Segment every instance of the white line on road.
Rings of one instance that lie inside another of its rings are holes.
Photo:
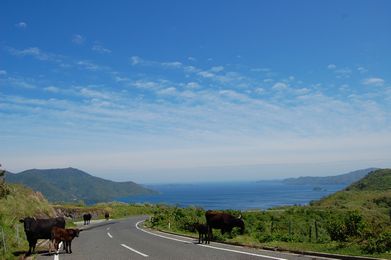
[[[174,238],[161,235],[150,232],[140,228],[139,227],[138,225],[143,222],[145,221],[143,220],[144,221],[140,221],[136,223],[136,228],[139,230],[149,234],[152,235],[163,238],[172,240],[185,243],[191,244],[191,242],[179,239]]]
[[[247,252],[236,250],[224,248],[216,247],[208,245],[199,244],[199,246],[201,246],[209,248],[231,252],[242,254],[254,256],[259,257],[263,257],[278,260],[287,260],[287,259],[275,257],[264,255],[258,254]]]
[[[110,238],[114,238],[113,237],[108,231],[107,234]]]
[[[262,257],[277,260],[286,260],[288,259],[281,258],[265,255],[258,254],[247,252],[236,250],[231,249],[223,248],[207,245],[199,244],[199,246],[201,246],[218,250],[226,251],[231,252],[248,255],[259,257]],[[149,234],[163,238],[172,240],[191,244],[192,243],[184,240],[183,240],[165,236],[153,233],[140,228],[138,225],[143,222],[145,221],[143,220],[138,222],[137,222],[135,226],[139,230]]]
[[[121,246],[122,246],[138,254],[139,254],[144,257],[148,257],[149,256],[136,250],[124,244],[121,244]]]
[[[59,253],[60,249],[62,246],[63,242],[61,241],[58,246],[58,250],[56,251],[54,256],[54,260],[59,260]]]

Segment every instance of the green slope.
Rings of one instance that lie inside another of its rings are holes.
[[[376,170],[376,168],[367,168],[369,169],[364,169],[351,172],[344,174],[334,176],[318,177],[309,177],[311,176],[304,177],[292,178],[284,179],[283,182],[287,184],[304,185],[327,185],[342,184],[349,185],[356,181],[357,181],[361,179],[366,176],[369,172]]]
[[[155,194],[155,192],[149,189],[143,187],[133,182],[115,182],[96,177],[74,168],[67,168],[63,169],[53,169],[43,170],[35,169],[29,170],[16,174],[6,173],[6,181],[12,183],[19,183],[30,187],[34,190],[42,192],[49,201],[54,202],[73,202],[82,200],[87,203],[92,203],[110,201],[116,198],[137,195]]]
[[[311,203],[312,207],[327,208],[337,210],[357,210],[363,214],[368,220],[383,224],[391,229],[391,225],[389,225],[391,218],[391,169],[381,169],[372,172],[362,179],[352,184],[343,190],[335,193],[320,200]]]

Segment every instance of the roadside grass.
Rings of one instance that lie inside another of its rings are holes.
[[[23,225],[19,220],[27,216],[46,217],[51,217],[55,215],[55,212],[51,206],[41,193],[33,191],[21,185],[6,185],[10,192],[7,196],[0,198],[0,237],[2,232],[4,232],[5,248],[1,236],[0,239],[0,259],[14,259],[18,257],[13,254],[15,252],[25,252],[28,248],[28,244],[26,240]]]
[[[378,249],[382,242],[387,247],[389,239],[390,229],[388,215],[378,208],[369,209],[364,213],[358,210],[334,209],[318,206],[293,206],[261,211],[241,212],[230,210],[226,211],[237,216],[241,215],[246,225],[245,233],[241,236],[235,228],[231,235],[227,234],[221,235],[219,230],[214,230],[214,241],[222,242],[254,247],[277,248],[281,250],[308,251],[359,256],[364,256],[391,259],[391,247],[379,254]],[[189,227],[196,222],[205,223],[205,213],[203,209],[193,207],[185,208],[180,208],[172,206],[159,206],[150,220],[146,222],[146,226],[164,231],[191,236],[196,238],[197,234],[190,231]],[[380,233],[384,235],[385,240],[381,240]],[[373,249],[372,253],[367,251]]]

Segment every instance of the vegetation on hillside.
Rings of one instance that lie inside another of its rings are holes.
[[[17,251],[27,250],[28,246],[24,233],[23,226],[19,221],[22,218],[29,216],[41,217],[43,218],[55,216],[55,211],[49,203],[43,196],[41,193],[32,191],[32,190],[21,185],[12,185],[6,184],[8,192],[7,195],[0,198],[0,226],[1,228],[0,233],[4,231],[5,249],[2,239],[0,243],[0,258],[10,259],[14,258],[13,253]]]
[[[292,178],[284,179],[283,182],[287,184],[304,185],[329,185],[342,184],[349,185],[361,179],[366,176],[369,172],[376,170],[376,168],[366,168],[368,169],[363,169],[351,172],[344,174],[334,176],[318,177],[304,177]]]
[[[278,208],[265,211],[242,212],[243,219],[246,225],[245,235],[239,235],[234,229],[232,236],[228,235],[223,236],[217,232],[213,233],[217,240],[233,243],[237,243],[255,246],[278,247],[286,249],[320,251],[331,253],[358,255],[367,255],[391,259],[391,206],[390,202],[391,194],[391,170],[386,169],[373,172],[360,181],[353,184],[343,191],[334,194],[317,202],[312,202],[310,206],[298,206]],[[155,211],[152,219],[148,224],[152,227],[168,231],[187,234],[191,234],[187,227],[193,222],[205,222],[204,210],[199,208],[183,208],[162,206]],[[241,212],[233,211],[227,211],[238,216]]]
[[[39,169],[28,170],[17,174],[7,173],[6,176],[6,182],[19,183],[29,187],[34,190],[42,192],[47,199],[51,202],[64,202],[73,203],[83,201],[88,204],[92,204],[100,202],[106,202],[111,201],[116,198],[125,197],[135,195],[140,195],[155,194],[156,192],[141,186],[133,182],[115,182],[96,177],[74,168],[67,168],[61,169],[37,170]]]

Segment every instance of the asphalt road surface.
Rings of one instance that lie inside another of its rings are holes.
[[[154,259],[163,260],[167,259],[172,260],[182,260],[219,259],[223,260],[238,259],[293,260],[299,259],[303,260],[316,259],[315,257],[261,250],[228,245],[213,242],[209,245],[202,244],[198,244],[198,240],[190,238],[163,233],[144,228],[142,222],[147,218],[144,216],[138,216],[123,220],[111,220],[89,225],[86,229],[81,232],[79,237],[75,238],[72,243],[72,254],[67,254],[63,251],[56,255],[41,254],[37,256],[39,260],[57,260],[92,259],[97,260],[102,259],[119,260],[124,259],[145,260]]]

